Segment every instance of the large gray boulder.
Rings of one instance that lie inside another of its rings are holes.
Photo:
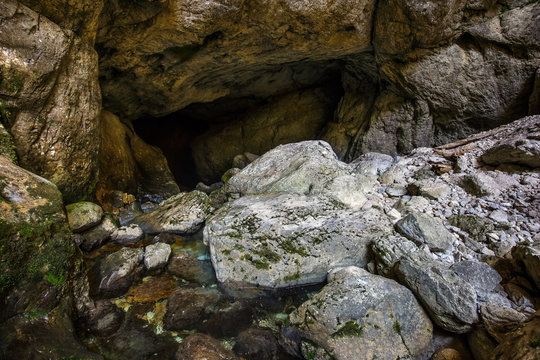
[[[417,259],[402,258],[396,266],[395,271],[401,283],[408,287],[415,294],[436,324],[448,331],[456,333],[466,333],[470,331],[478,320],[477,307],[476,303],[477,299],[476,293],[473,287],[454,272],[448,269],[446,265],[438,261],[432,261],[428,262]]]
[[[373,243],[371,247],[376,259],[378,273],[386,277],[395,278],[394,266],[404,257],[416,258],[420,258],[427,262],[428,262],[434,259],[431,255],[420,250],[415,243],[399,235],[378,237]]]
[[[354,211],[332,198],[324,196],[310,196],[291,194],[272,194],[270,195],[246,196],[224,206],[208,221],[204,231],[204,240],[210,247],[211,258],[219,281],[228,284],[259,286],[273,288],[321,282],[325,279],[327,271],[336,267],[352,265],[363,266],[369,262],[369,244],[375,237],[391,233],[392,227],[384,212],[375,208],[365,211]]]
[[[371,274],[364,270],[356,267],[334,269],[328,276],[329,283],[321,291],[290,314],[290,324],[298,329],[304,339],[302,343],[302,352],[306,358],[322,358],[325,353],[333,358],[342,359],[389,359],[404,358],[417,355],[430,344],[432,333],[432,323],[410,290],[389,279]]]
[[[186,234],[195,233],[202,225],[209,214],[214,210],[209,197],[204,193],[196,190],[188,193],[181,193],[173,196],[161,203],[158,208],[150,212],[140,216],[133,220],[134,223],[139,225],[145,233],[154,234],[166,232],[181,234]]]
[[[232,192],[237,192],[243,195],[286,192],[301,194],[308,194],[321,192],[336,177],[349,174],[349,167],[344,163],[340,162],[329,144],[323,141],[306,141],[297,143],[282,145],[271,150],[260,157],[230,179],[228,183]]]

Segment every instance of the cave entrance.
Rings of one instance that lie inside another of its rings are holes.
[[[264,98],[244,96],[235,98],[231,96],[209,103],[201,103],[193,104],[184,109],[159,118],[144,118],[133,122],[135,130],[139,136],[149,144],[159,147],[163,152],[176,181],[183,190],[193,189],[199,181],[209,184],[219,181],[223,173],[232,167],[234,156],[248,152],[259,155],[281,144],[320,138],[321,133],[327,124],[332,121],[340,99],[343,95],[340,72],[337,66],[332,70],[323,74],[319,80],[310,86],[285,92]]]

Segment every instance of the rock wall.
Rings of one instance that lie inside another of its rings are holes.
[[[49,2],[8,0],[1,3],[0,104],[3,125],[13,137],[20,165],[55,182],[69,202],[94,195],[97,186],[100,154],[109,159],[108,149],[100,152],[101,106],[127,121],[150,122],[160,129],[159,117],[208,105],[200,114],[211,129],[186,146],[191,152],[199,175],[208,182],[230,165],[234,153],[223,149],[263,152],[282,142],[319,138],[329,141],[340,158],[349,161],[366,152],[404,153],[420,146],[439,145],[538,111],[538,77],[540,42],[536,26],[540,5],[537,1],[477,1],[451,0],[426,2],[413,0],[314,2],[272,1],[248,2],[221,0],[215,2],[143,1],[132,2],[121,0],[70,2],[59,0]],[[301,136],[278,137],[255,150],[248,144],[267,131],[268,119],[260,115],[252,132],[244,131],[249,112],[278,113],[286,106],[288,127],[306,129]],[[308,111],[288,104],[309,102],[311,89],[337,83],[341,87],[329,89],[342,99],[322,112],[307,124]],[[114,190],[131,191],[133,184],[124,188],[122,181],[110,185]],[[192,126],[179,121],[178,128]]]
[[[4,124],[13,137],[20,163],[23,167],[51,180],[61,189],[67,201],[71,201],[87,196],[94,191],[97,178],[97,161],[99,150],[99,114],[101,107],[101,97],[98,80],[97,54],[93,47],[97,16],[101,10],[102,1],[87,1],[69,5],[60,0],[43,4],[37,1],[28,1],[30,8],[17,1],[7,0],[0,4],[0,95],[1,106],[10,112],[9,118],[3,116]]]

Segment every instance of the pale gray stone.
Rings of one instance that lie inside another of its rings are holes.
[[[352,360],[361,358],[370,359],[374,358],[387,359],[404,358],[417,355],[429,345],[432,335],[432,323],[410,290],[389,279],[371,274],[364,270],[356,267],[333,269],[328,276],[328,284],[318,293],[289,315],[291,325],[297,328],[301,335],[320,346],[330,355],[337,359]],[[313,350],[309,342],[303,342],[302,347],[305,356]]]
[[[124,245],[136,243],[144,237],[144,233],[140,227],[136,224],[132,224],[130,225],[121,227],[116,229],[111,235],[111,241],[115,243]]]
[[[335,199],[325,196],[309,196],[293,194],[273,194],[271,195],[246,196],[224,206],[209,219],[204,230],[204,240],[210,247],[211,256],[218,280],[225,284],[237,286],[242,285],[275,288],[320,282],[325,279],[327,271],[335,267],[352,265],[363,266],[369,262],[369,244],[375,238],[391,232],[392,226],[384,213],[377,209],[354,211]]]
[[[306,141],[297,143],[281,145],[266,153],[247,166],[229,180],[230,192],[237,192],[243,195],[286,192],[301,194],[309,194],[323,192],[327,185],[336,177],[351,174],[350,168],[344,163],[340,162],[329,144],[323,141]]]
[[[158,243],[149,245],[145,248],[144,261],[145,267],[149,270],[153,270],[165,267],[168,261],[171,254],[171,246],[167,244],[163,243]]]
[[[209,198],[205,193],[196,190],[188,193],[181,193],[173,196],[161,203],[159,207],[153,211],[137,217],[132,221],[141,227],[145,233],[154,234],[162,232],[185,234],[195,233],[202,225],[207,217],[214,209]]]
[[[432,251],[443,251],[452,250],[454,238],[452,235],[446,228],[441,221],[429,215],[420,213],[411,213],[396,223],[396,228],[400,234],[418,243],[426,244]]]
[[[134,279],[141,269],[138,265],[142,262],[144,255],[144,251],[140,248],[122,248],[122,249],[107,256],[95,266],[94,271],[96,274],[96,278],[90,278],[91,284],[95,290],[101,297],[110,298],[118,296],[125,292],[131,286]]]

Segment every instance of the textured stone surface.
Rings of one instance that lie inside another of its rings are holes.
[[[477,291],[487,292],[494,291],[498,286],[502,279],[498,272],[491,267],[487,263],[472,261],[462,261],[454,264],[449,268],[468,282]]]
[[[348,175],[350,171],[346,164],[339,162],[330,145],[322,141],[305,141],[297,143],[278,146],[257,159],[229,180],[228,184],[233,192],[237,192],[243,195],[286,192],[305,194],[322,192],[331,180],[341,175]]]
[[[215,274],[210,261],[206,260],[205,261],[199,260],[196,257],[181,249],[177,248],[173,250],[169,263],[167,267],[167,271],[174,275],[191,282],[202,284],[207,284],[216,283]]]
[[[143,249],[123,248],[109,255],[95,265],[93,270],[94,274],[90,278],[91,285],[94,295],[104,298],[110,298],[118,296],[125,293],[143,268],[139,265],[143,261],[144,253]]]
[[[490,360],[510,358],[519,359],[536,359],[540,357],[540,346],[539,342],[540,336],[540,318],[536,315],[532,320],[524,324],[515,330],[509,333],[502,339],[500,344],[495,348],[490,359]]]
[[[75,262],[75,247],[64,211],[61,196],[56,186],[50,182],[15,165],[6,157],[0,156],[0,301],[3,305],[0,321],[23,312],[27,307],[38,306],[50,310],[58,304],[56,297],[67,290],[66,279]],[[11,290],[15,291],[12,295]]]
[[[98,82],[97,54],[94,50],[92,41],[97,23],[96,18],[102,7],[103,1],[83,2],[67,7],[74,17],[70,20],[81,25],[78,33],[58,25],[39,12],[45,11],[54,18],[69,23],[54,5],[40,5],[34,1],[27,2],[35,11],[16,1],[3,1],[0,10],[1,25],[0,32],[0,62],[2,66],[0,70],[0,99],[11,112],[11,122],[6,126],[13,136],[20,162],[22,166],[50,180],[58,186],[67,202],[74,202],[90,196],[97,179],[97,159],[99,148],[99,115],[101,108],[101,95]]]
[[[15,146],[11,135],[5,128],[2,122],[9,120],[10,114],[7,109],[3,108],[3,103],[0,103],[0,156],[4,156],[11,160],[15,164],[17,164],[18,160],[15,150]],[[7,117],[9,119],[4,119]]]
[[[428,262],[412,260],[405,258],[400,260],[395,270],[400,281],[412,291],[418,298],[435,323],[448,331],[456,333],[464,333],[469,332],[478,320],[476,301],[476,292],[470,285],[441,263],[434,261]]]
[[[536,243],[528,245],[529,244],[518,244],[512,251],[512,256],[516,259],[524,264],[526,272],[530,278],[536,285],[537,289],[540,289],[540,245],[537,241]]]
[[[452,235],[444,226],[441,222],[432,216],[420,213],[411,213],[396,223],[396,228],[400,234],[418,243],[425,244],[433,251],[445,251],[451,249],[454,239]]]
[[[335,267],[351,265],[365,266],[369,260],[369,243],[378,236],[391,233],[391,224],[383,213],[376,209],[354,211],[332,198],[321,196],[310,196],[291,194],[276,194],[274,195],[246,196],[224,206],[208,221],[204,231],[204,240],[210,247],[211,256],[218,281],[231,285],[239,285],[260,286],[274,288],[319,282],[325,279],[327,271]]]
[[[500,343],[506,338],[506,334],[518,328],[524,322],[530,319],[530,316],[524,313],[515,310],[511,308],[497,305],[488,304],[480,306],[480,311],[482,322],[490,335]]]
[[[295,63],[310,64],[368,50],[370,46],[372,15],[375,1],[344,1],[338,5],[328,2],[252,3],[248,4],[237,1],[198,2],[191,7],[176,1],[164,3],[150,2],[127,8],[112,3],[107,5],[97,42],[100,49],[116,49],[103,54],[100,65],[104,95],[108,99],[105,106],[113,111],[120,109],[130,118],[139,117],[142,113],[157,116],[180,109],[191,103],[212,101],[232,93],[236,96],[254,96],[264,97],[282,92],[290,88],[300,88],[317,81],[320,76],[320,67],[295,66]],[[147,94],[161,94],[151,100],[135,92],[136,88],[145,88]],[[151,62],[147,61],[149,53],[159,55]]]
[[[153,234],[164,232],[183,234],[187,234],[196,232],[204,222],[207,216],[213,211],[213,207],[209,198],[205,193],[198,191],[193,191],[189,193],[181,193],[170,198],[161,203],[157,209],[136,218],[133,222],[140,226],[146,233]]]
[[[171,249],[170,245],[162,243],[158,243],[156,244],[148,245],[145,249],[144,261],[145,267],[149,270],[153,270],[165,267],[168,261],[171,254]]]
[[[99,159],[100,176],[97,188],[98,199],[103,203],[107,203],[107,194],[115,189],[131,194],[137,194],[139,198],[161,201],[179,192],[178,186],[175,182],[163,153],[157,148],[146,144],[134,131],[129,121],[122,122],[117,116],[107,111],[101,111],[101,149]]]
[[[213,313],[217,310],[216,306],[220,298],[219,290],[206,288],[179,288],[172,293],[167,304],[167,311],[163,320],[165,328],[176,331],[187,330],[195,328]]]
[[[236,360],[237,358],[231,351],[226,349],[220,342],[210,336],[203,334],[195,334],[187,337],[180,345],[175,355],[175,360],[205,359],[208,360]]]
[[[4,358],[23,359],[39,358],[44,352],[55,358],[72,355],[92,359],[102,359],[102,357],[88,351],[76,339],[69,315],[73,304],[70,298],[75,282],[81,275],[76,265],[80,262],[64,211],[61,195],[54,184],[13,164],[9,158],[0,155],[0,309],[0,356]]]
[[[316,138],[328,119],[332,118],[333,108],[335,104],[335,96],[330,89],[315,88],[283,95],[270,102],[254,109],[247,110],[226,126],[219,126],[195,140],[191,147],[198,174],[204,181],[210,183],[221,176],[225,171],[232,167],[238,167],[242,168],[245,166],[234,166],[233,162],[235,155],[247,152],[262,154],[281,144],[291,143]]]
[[[81,244],[79,245],[81,249],[88,252],[100,246],[109,239],[111,234],[118,228],[116,220],[112,214],[106,213],[103,218],[100,224],[80,234],[81,238]]]
[[[144,234],[142,230],[139,226],[135,224],[130,224],[132,225],[123,226],[116,229],[111,235],[111,241],[118,244],[127,245],[136,243],[144,237]]]
[[[81,232],[99,224],[101,222],[103,215],[103,209],[99,205],[89,202],[81,202],[77,203],[66,205],[66,209],[69,225],[73,232]]]
[[[411,292],[396,282],[354,267],[336,269],[330,272],[328,278],[329,283],[318,293],[290,315],[290,324],[297,327],[302,336],[317,344],[334,357],[340,359],[358,359],[360,352],[367,360],[375,357],[386,359],[418,355],[430,343],[432,335],[432,323]],[[306,358],[310,358],[309,344],[304,344],[303,353]]]

